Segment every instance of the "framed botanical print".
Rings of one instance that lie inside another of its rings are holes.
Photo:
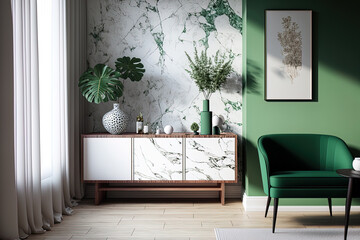
[[[312,100],[312,10],[266,10],[265,15],[265,50],[266,54],[265,59],[265,100]]]

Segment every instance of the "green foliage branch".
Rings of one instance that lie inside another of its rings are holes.
[[[209,99],[213,93],[220,89],[222,85],[226,82],[228,75],[233,71],[232,66],[233,60],[228,56],[221,54],[219,50],[216,53],[214,58],[208,57],[206,51],[202,51],[199,56],[196,46],[195,48],[194,53],[194,58],[192,59],[186,51],[185,53],[189,62],[189,69],[185,69],[203,94],[205,99]]]

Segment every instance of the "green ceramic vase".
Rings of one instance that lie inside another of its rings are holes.
[[[209,100],[203,100],[203,110],[201,113],[201,129],[200,134],[203,135],[211,135],[212,133],[212,113],[213,112],[209,111]]]

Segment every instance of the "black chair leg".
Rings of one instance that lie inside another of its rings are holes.
[[[271,197],[269,196],[268,196],[267,201],[265,215],[265,217],[266,219],[267,215],[269,207],[271,201]]]
[[[274,198],[274,209],[273,220],[272,233],[276,232],[275,231],[275,228],[277,215],[278,207],[278,203],[279,199],[278,198]]]
[[[331,217],[332,215],[332,202],[331,198],[328,198],[328,202],[330,214]]]
[[[345,223],[344,236],[344,240],[348,239],[347,238],[348,228],[350,212],[352,199],[353,180],[353,178],[349,178],[348,189],[346,201],[345,216]]]

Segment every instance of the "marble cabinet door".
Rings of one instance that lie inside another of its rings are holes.
[[[182,180],[182,138],[134,138],[134,180]]]
[[[131,138],[84,138],[83,141],[83,168],[84,180],[131,180]]]
[[[186,180],[235,180],[235,138],[186,138]]]

